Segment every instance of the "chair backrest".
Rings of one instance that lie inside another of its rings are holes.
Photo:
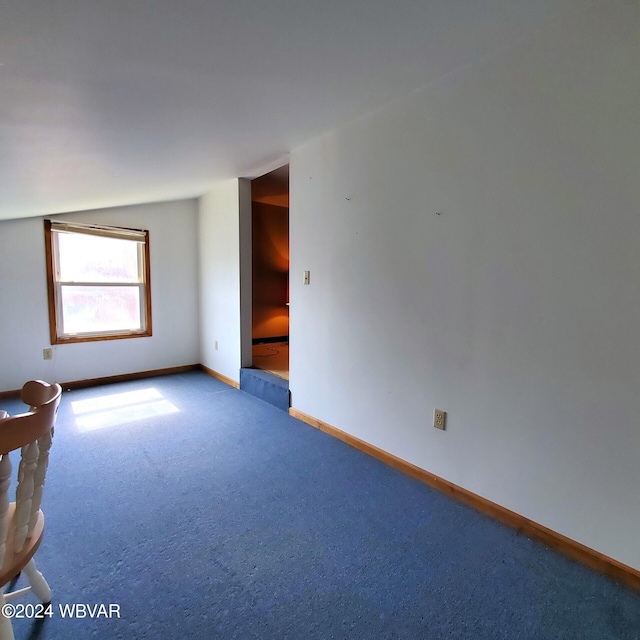
[[[28,412],[0,419],[0,512],[0,567],[8,553],[16,554],[22,551],[26,541],[32,536],[38,518],[56,417],[62,390],[59,384],[49,384],[39,380],[27,382],[22,388],[21,399],[30,407]],[[21,448],[21,459],[18,472],[18,481],[16,492],[15,509],[9,502],[9,493],[12,469],[10,453]]]

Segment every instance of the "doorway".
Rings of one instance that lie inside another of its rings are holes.
[[[285,165],[251,181],[252,279],[252,366],[287,380],[289,379],[289,166]]]

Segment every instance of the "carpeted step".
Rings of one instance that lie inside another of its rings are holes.
[[[265,371],[249,368],[243,368],[240,372],[240,389],[271,404],[284,411],[288,411],[290,404],[290,398],[288,381]]]

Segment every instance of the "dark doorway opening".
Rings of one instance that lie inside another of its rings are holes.
[[[252,353],[253,368],[262,369],[288,381],[289,375],[289,166],[286,165],[251,181],[252,235]]]

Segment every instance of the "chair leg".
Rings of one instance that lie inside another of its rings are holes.
[[[14,640],[14,636],[11,619],[5,616],[2,611],[6,602],[3,594],[0,590],[0,640]]]
[[[38,570],[32,557],[23,570],[34,593],[42,603],[50,603],[52,598],[51,589],[41,573]]]

